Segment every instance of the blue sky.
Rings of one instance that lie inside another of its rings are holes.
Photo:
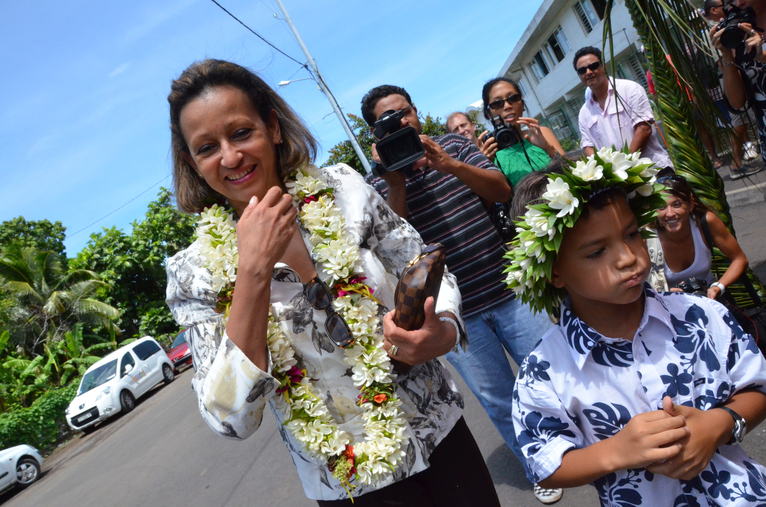
[[[249,67],[274,86],[281,80],[306,78],[304,70],[260,41],[208,0],[179,0],[115,2],[41,0],[37,2],[4,2],[0,42],[4,58],[0,94],[0,222],[20,215],[29,220],[59,220],[67,227],[67,255],[74,256],[87,243],[89,235],[112,225],[129,232],[131,222],[144,216],[147,203],[156,197],[160,185],[171,187],[166,98],[171,80],[193,61],[209,57],[227,59]],[[371,86],[387,83],[406,87],[420,111],[443,117],[479,99],[482,83],[496,75],[542,1],[486,2],[282,0],[343,109],[359,115],[359,100]],[[282,95],[298,112],[322,144],[318,164],[325,160],[328,149],[346,137],[326,99],[309,79],[279,89]],[[273,0],[220,0],[221,4],[270,41],[300,61],[305,59],[285,22],[274,15],[279,11]]]

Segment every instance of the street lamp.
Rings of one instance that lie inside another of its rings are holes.
[[[286,86],[292,83],[299,81],[314,79],[310,77],[306,77],[304,78],[294,79],[288,80],[284,80],[277,82],[278,86]]]

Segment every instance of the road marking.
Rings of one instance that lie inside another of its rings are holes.
[[[747,186],[735,190],[729,191],[724,194],[728,195],[726,196],[733,195],[743,192],[753,190],[758,190],[764,187],[766,187],[766,182],[764,182],[751,186]]]

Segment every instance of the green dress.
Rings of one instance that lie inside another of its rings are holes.
[[[526,149],[527,156],[525,156],[522,143],[518,143],[502,150],[498,151],[495,156],[495,164],[499,167],[510,183],[513,188],[523,177],[533,171],[544,169],[552,160],[545,150],[531,143],[525,139],[523,144]],[[532,164],[530,167],[530,160]]]

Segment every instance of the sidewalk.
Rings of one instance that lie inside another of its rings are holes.
[[[728,202],[730,207],[733,208],[766,201],[766,168],[752,175],[735,180],[731,180],[729,165],[725,165],[717,170],[723,179]],[[760,158],[751,163],[758,167],[763,167],[764,163]]]

